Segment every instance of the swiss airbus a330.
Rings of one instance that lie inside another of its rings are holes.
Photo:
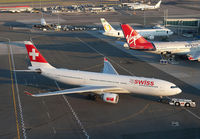
[[[174,84],[170,82],[164,80],[152,78],[119,75],[118,73],[111,64],[105,57],[104,60],[104,67],[102,73],[91,72],[66,69],[59,69],[54,67],[49,64],[36,48],[30,41],[26,41],[25,44],[29,57],[32,66],[28,67],[29,70],[18,70],[24,72],[36,72],[51,79],[67,84],[80,85],[81,87],[52,92],[33,94],[27,92],[25,93],[29,95],[35,97],[40,97],[58,95],[81,93],[91,92],[96,95],[100,95],[105,102],[112,103],[118,103],[119,97],[118,93],[134,93],[147,95],[158,96],[162,97],[163,96],[167,96],[176,95],[181,93],[181,89]]]

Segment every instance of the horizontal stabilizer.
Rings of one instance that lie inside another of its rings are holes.
[[[41,70],[39,69],[35,69],[37,70],[14,70],[12,71],[19,72],[34,72],[41,73]]]

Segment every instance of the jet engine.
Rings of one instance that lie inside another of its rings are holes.
[[[119,99],[119,95],[117,94],[108,93],[104,93],[102,96],[103,101],[110,103],[116,104],[117,102],[118,104]]]
[[[127,49],[129,49],[129,45],[126,43],[124,43],[123,47]]]

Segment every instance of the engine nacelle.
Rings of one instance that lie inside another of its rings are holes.
[[[123,46],[124,48],[129,49],[129,45],[126,43],[124,43]]]
[[[108,93],[104,93],[102,96],[103,101],[110,103],[116,104],[117,102],[118,104],[119,99],[119,95],[117,94]]]

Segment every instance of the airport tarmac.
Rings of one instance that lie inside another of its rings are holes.
[[[23,13],[16,16],[10,14],[0,15],[2,20],[0,25],[1,35],[0,51],[1,72],[0,73],[1,85],[0,83],[1,95],[0,100],[1,104],[0,111],[0,138],[28,138],[32,139],[39,138],[68,138],[73,139],[92,138],[96,139],[109,138],[123,139],[142,138],[200,138],[200,118],[198,76],[199,70],[199,66],[198,62],[193,62],[180,60],[178,65],[159,65],[160,56],[156,55],[144,55],[144,53],[132,52],[118,47],[115,39],[107,37],[101,38],[102,36],[97,32],[39,32],[41,31],[31,32],[28,30],[10,30],[9,25],[11,24],[22,23],[26,24],[30,20],[34,20],[38,18],[38,14],[32,14],[30,15]],[[100,98],[96,101],[88,100],[86,94],[78,94],[38,98],[33,98],[24,94],[24,90],[34,93],[39,93],[62,89],[70,88],[75,86],[62,84],[46,78],[39,74],[33,73],[9,72],[15,69],[26,69],[30,64],[22,41],[28,40],[32,39],[34,43],[49,63],[56,67],[100,72],[103,66],[103,57],[106,56],[120,74],[159,78],[173,82],[183,90],[183,93],[175,97],[192,99],[197,102],[197,108],[192,108],[176,107],[160,103],[157,97],[143,96],[134,94],[126,95],[120,95],[119,103],[115,105],[103,102]],[[92,24],[100,23],[99,18],[102,15],[95,15],[85,20],[87,16],[79,15],[74,17],[61,15],[61,17],[65,23]],[[123,17],[120,13],[117,15],[106,15],[107,18],[117,25],[121,21],[129,23],[136,23],[137,19],[142,25],[142,12],[135,18],[130,18],[134,15]],[[157,18],[157,12],[154,17],[146,23],[157,23],[161,21],[161,17]],[[10,45],[13,51],[10,51],[6,42],[8,37],[11,41]],[[114,43],[107,43],[112,40]]]
[[[183,2],[185,1],[177,2],[177,4],[170,4],[170,0],[166,0],[161,6],[161,9],[157,10],[143,11],[138,10],[136,11],[116,10],[116,12],[114,13],[100,13],[96,14],[92,13],[76,13],[56,14],[44,13],[44,17],[47,23],[58,23],[58,19],[60,24],[73,25],[83,25],[100,24],[100,20],[99,19],[103,17],[107,19],[110,23],[116,25],[119,29],[119,24],[117,23],[128,23],[134,25],[143,25],[148,26],[163,23],[164,15],[164,11],[165,13],[167,9],[168,11],[168,18],[184,17],[191,18],[196,18],[200,17],[199,9],[193,8],[192,10],[190,6],[186,4],[190,1]],[[1,18],[0,24],[4,24],[6,26],[19,26],[23,27],[26,26],[30,27],[33,24],[39,24],[42,17],[43,16],[39,13],[20,13],[16,14],[12,13],[2,13],[4,14],[0,14],[0,18]],[[191,1],[195,6],[199,7],[199,2]],[[58,17],[59,14],[59,18]]]
[[[200,66],[198,61],[189,61],[185,56],[184,59],[182,59],[178,56],[175,57],[175,61],[172,62],[167,65],[164,65],[160,64],[159,59],[160,61],[161,57],[162,56],[146,52],[140,51],[136,51],[126,48],[124,48],[125,41],[124,39],[118,40],[114,39],[116,38],[108,37],[103,35],[98,32],[90,31],[88,33],[102,40],[127,53],[130,54],[135,57],[146,62],[151,65],[179,79],[197,88],[198,89],[200,89],[200,85],[198,84],[200,81],[200,70],[199,72]],[[173,35],[173,38],[178,37],[175,35]],[[180,40],[178,41],[182,41],[184,40]]]
[[[61,89],[71,88],[73,86],[61,84],[34,73],[16,73],[16,79],[13,75],[13,80],[17,79],[19,92],[15,87],[16,101],[16,106],[18,114],[18,123],[21,138],[100,138],[168,138],[172,136],[176,138],[200,138],[200,120],[199,116],[200,114],[199,107],[195,108],[189,108],[175,107],[159,103],[157,97],[143,96],[133,94],[129,95],[120,95],[120,99],[119,103],[115,105],[106,103],[99,99],[96,101],[88,100],[86,95],[77,94],[51,97],[37,98],[33,98],[24,94],[24,89],[33,93],[38,93]],[[44,32],[32,33],[31,36],[34,43],[47,60],[50,63],[56,67],[100,72],[103,66],[103,55],[107,57],[120,74],[160,78],[171,81],[180,86],[183,91],[178,97],[188,97],[197,101],[199,100],[199,90],[184,82],[151,65],[147,62],[142,61],[136,57],[129,54],[98,38],[91,35],[86,32],[66,32],[60,33],[52,32],[48,33]],[[9,65],[9,61],[5,62],[3,57],[8,58],[8,55],[1,55],[4,71],[4,74],[0,76],[9,81],[1,84],[1,88],[9,100],[5,101],[3,106],[8,104],[11,105],[8,112],[4,107],[3,115],[5,110],[10,120],[6,122],[7,116],[3,116],[1,120],[11,127],[8,131],[3,130],[2,137],[4,138],[17,137],[17,132],[14,111],[12,98],[11,94],[6,94],[6,92],[11,92],[11,87]],[[15,69],[27,69],[29,62],[26,54],[18,53],[18,49],[13,49],[13,54]],[[20,47],[20,52],[24,47],[22,42],[27,36],[26,31],[20,36],[15,32],[9,32],[16,41],[11,43],[11,47]],[[19,104],[17,95],[19,95],[21,104]],[[4,129],[5,126],[1,124],[0,128]],[[20,110],[20,105],[22,109]]]

